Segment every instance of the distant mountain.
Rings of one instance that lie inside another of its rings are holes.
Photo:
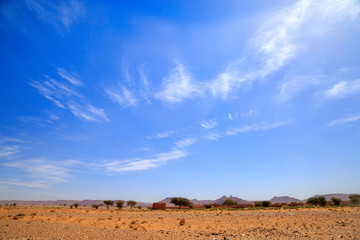
[[[220,198],[214,201],[213,200],[213,204],[223,204],[223,203],[226,199],[230,199],[235,201],[239,204],[248,204],[252,202],[242,199],[243,198],[233,197],[231,194],[230,197],[228,197],[224,195],[225,196],[223,196]]]
[[[286,203],[297,202],[301,202],[301,200],[287,196],[282,196],[278,197],[276,196],[271,199],[270,200],[271,203]]]
[[[252,202],[250,202],[241,198],[235,197],[232,196],[228,197],[224,195],[218,199],[214,200],[203,200],[191,199],[190,201],[195,205],[212,204],[223,204],[224,201],[229,198],[235,201],[239,204],[248,204]],[[167,206],[174,206],[174,205],[170,203],[172,197],[168,197],[158,202],[161,203],[166,203]]]
[[[40,205],[59,206],[63,206],[65,203],[67,207],[68,206],[72,205],[75,203],[79,203],[80,206],[90,206],[94,204],[103,204],[103,200],[65,200],[45,201],[34,201],[14,200],[0,200],[0,204],[11,204],[15,203],[19,205]],[[138,206],[147,207],[152,205],[151,203],[139,202],[138,201],[136,206]],[[125,205],[126,207],[126,203],[125,201]]]
[[[339,198],[343,201],[347,201],[351,200],[349,198],[349,196],[353,194],[347,194],[337,193],[333,193],[335,194],[330,194],[318,195],[312,196],[315,197],[323,196],[325,197],[327,201],[331,201],[331,198],[336,197],[334,198]],[[303,200],[305,201],[308,199]]]

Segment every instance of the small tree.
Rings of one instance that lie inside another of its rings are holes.
[[[227,199],[223,202],[223,204],[228,206],[229,207],[235,205],[237,205],[237,202],[236,201],[229,198]]]
[[[16,203],[13,203],[14,208],[16,205]]]
[[[120,209],[122,209],[124,205],[124,201],[120,200],[116,201],[116,206]]]
[[[99,207],[99,205],[97,204],[92,204],[92,208],[98,209]]]
[[[262,201],[255,201],[254,203],[255,207],[262,207],[263,205]]]
[[[127,201],[127,206],[130,206],[132,208],[136,206],[137,202],[132,200],[128,200],[130,201]]]
[[[103,201],[109,211],[109,207],[112,206],[113,206],[114,202],[115,201],[109,200],[105,200]]]
[[[71,210],[74,206],[75,205],[70,205]]]
[[[190,206],[192,204],[190,200],[186,198],[179,197],[175,197],[171,199],[170,203],[175,204],[173,205],[179,206],[179,210],[181,207],[182,206]]]
[[[331,201],[335,204],[333,205],[340,205],[342,200],[340,198],[336,198],[334,197],[332,199],[331,197]]]
[[[321,196],[317,197],[312,197],[307,200],[307,202],[308,204],[317,205],[325,206],[326,204],[326,198],[324,196]]]
[[[204,207],[208,209],[209,209],[213,206],[210,204],[204,204]]]
[[[350,195],[349,197],[352,203],[358,205],[356,204],[360,204],[360,194],[352,194],[354,195]]]
[[[270,205],[270,201],[262,201],[262,206],[265,207],[269,207]]]
[[[79,204],[80,203],[75,203],[73,204],[75,208],[78,208]]]

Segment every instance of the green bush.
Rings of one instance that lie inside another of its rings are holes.
[[[254,203],[255,207],[269,207],[270,205],[270,201],[257,201]]]
[[[210,204],[204,204],[204,207],[208,209],[209,209],[213,206]]]
[[[331,201],[335,204],[333,205],[340,205],[342,200],[340,198],[336,198],[334,197],[332,199],[331,197]]]
[[[222,203],[225,205],[230,206],[237,205],[237,202],[236,201],[229,198],[227,199]]]
[[[175,204],[173,205],[179,206],[179,210],[181,207],[182,206],[189,206],[189,208],[192,204],[190,200],[186,198],[179,197],[175,197],[171,199],[170,203]]]
[[[103,202],[106,206],[108,210],[110,206],[113,206],[114,202],[115,201],[109,200],[104,200]]]
[[[76,208],[78,208],[79,204],[80,203],[75,203],[72,205]]]
[[[136,206],[137,202],[132,200],[128,200],[130,201],[127,201],[127,206],[130,206],[132,208]]]
[[[97,204],[92,204],[92,208],[98,209],[99,207],[99,205]]]
[[[350,199],[353,204],[360,204],[360,194],[353,194],[349,196]]]
[[[326,198],[323,196],[320,196],[316,197],[312,197],[307,200],[307,202],[308,204],[317,205],[325,206],[326,204]]]
[[[255,201],[254,203],[255,207],[259,207],[263,206],[262,202],[260,201]]]
[[[120,200],[116,201],[116,206],[120,209],[122,209],[124,205],[124,201],[123,200]],[[136,201],[135,204],[136,206]]]

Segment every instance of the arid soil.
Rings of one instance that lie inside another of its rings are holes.
[[[286,209],[247,210],[164,210],[128,209],[119,211],[114,208],[107,209],[103,208],[95,210],[88,207],[80,207],[74,210],[67,207],[29,206],[1,206],[0,211],[0,239],[341,239],[360,239],[360,207],[341,207]],[[181,219],[185,219],[184,225],[180,225]]]

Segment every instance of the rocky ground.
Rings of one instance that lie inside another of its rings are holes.
[[[286,209],[246,210],[148,210],[124,210],[118,211],[114,208],[109,210],[105,208],[96,210],[88,207],[82,207],[73,210],[68,207],[26,206],[1,206],[0,211],[0,239],[342,239],[360,239],[360,207],[342,207]],[[180,224],[183,218],[184,224]]]

